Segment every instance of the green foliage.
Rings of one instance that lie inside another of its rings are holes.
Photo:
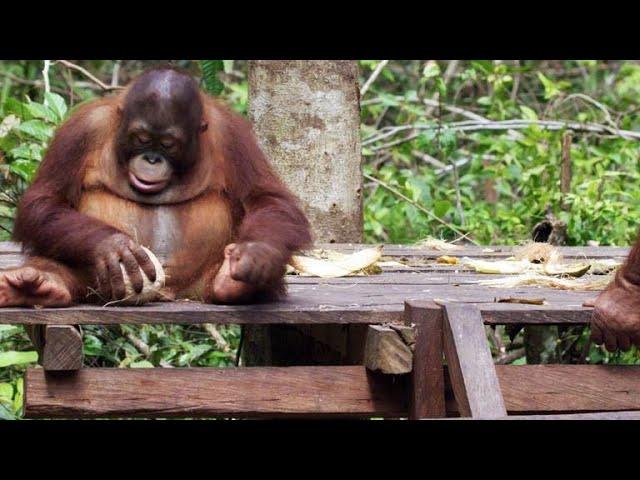
[[[3,228],[3,234],[0,238],[7,239],[12,227],[12,222],[18,198],[26,186],[31,182],[48,144],[52,137],[56,127],[65,120],[68,109],[65,99],[57,93],[46,92],[43,103],[36,102],[27,97],[25,101],[21,102],[13,98],[8,98],[3,105],[2,111],[6,114],[0,123],[0,171],[1,177],[0,184],[3,194],[0,198],[0,218]]]
[[[604,245],[628,245],[635,239],[639,214],[638,142],[616,136],[574,132],[571,148],[572,169],[571,192],[564,198],[560,191],[560,172],[563,131],[550,131],[534,125],[514,132],[493,129],[462,131],[447,129],[448,124],[482,118],[491,121],[522,119],[534,121],[559,119],[610,125],[609,117],[615,120],[615,128],[632,130],[638,127],[638,109],[630,102],[640,89],[640,68],[635,61],[610,66],[594,61],[535,62],[461,61],[447,77],[448,62],[391,61],[362,101],[364,172],[383,181],[481,243],[516,244],[528,239],[533,226],[550,211],[568,223],[569,244],[580,245],[594,239]],[[375,182],[370,182],[365,191],[365,235],[369,242],[411,242],[428,235],[451,239],[460,236]],[[408,129],[374,142],[369,141],[393,126],[420,126],[415,135],[407,136]],[[361,62],[362,82],[378,62]],[[422,99],[438,99],[440,106],[434,108],[422,103]],[[594,100],[572,97],[575,92]],[[447,110],[452,105],[459,111]]]
[[[201,67],[203,84],[208,93],[216,96],[221,94],[225,86],[219,78],[219,72],[224,71],[224,64],[222,60],[204,60],[199,62]]]
[[[5,325],[0,325],[0,419],[15,419],[21,417],[23,398],[23,376],[25,368],[35,365],[38,358],[37,352],[28,350],[31,346],[21,326]]]

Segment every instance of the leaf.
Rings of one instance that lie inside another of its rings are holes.
[[[224,70],[224,65],[222,60],[201,60],[200,64],[203,75],[203,80],[206,91],[212,95],[219,95],[224,90],[224,85],[220,80],[218,76],[219,72]]]
[[[434,61],[431,61],[427,62],[422,72],[423,78],[427,79],[435,77],[439,75],[441,71],[439,65]]]
[[[42,158],[44,151],[44,147],[41,145],[33,143],[24,143],[17,147],[10,150],[10,154],[17,159],[23,159],[30,160],[38,162],[42,160]]]
[[[540,72],[538,72],[538,77],[543,85],[545,92],[544,96],[546,100],[549,100],[556,96],[560,95],[562,92],[562,88],[566,88],[567,84],[566,82],[555,83]]]
[[[8,383],[0,383],[0,402],[11,404],[13,399],[14,389],[12,384]]]
[[[0,352],[0,368],[16,365],[38,362],[38,355],[36,351],[26,351],[22,352],[16,351],[9,351],[5,352]]]
[[[103,346],[102,342],[99,338],[94,335],[85,333],[83,336],[84,344],[84,351],[85,355],[92,356],[96,356],[102,353]]]
[[[14,414],[17,414],[22,411],[23,404],[24,390],[24,381],[21,376],[16,383],[15,389],[16,391],[14,396],[13,407]]]
[[[19,159],[12,162],[9,166],[10,170],[21,177],[28,182],[30,182],[35,174],[37,167],[37,163],[33,161],[24,159]]]
[[[520,105],[519,107],[522,113],[524,118],[530,120],[536,120],[539,118],[538,117],[535,111],[529,107],[528,107],[524,105]]]
[[[41,120],[30,120],[23,123],[16,128],[19,131],[31,137],[44,142],[48,141],[52,137],[53,133],[53,128]]]
[[[21,332],[21,328],[15,325],[0,325],[0,340],[3,340]]]
[[[58,123],[63,121],[68,110],[66,103],[63,97],[56,93],[48,92],[43,96],[47,102],[48,109],[54,113],[57,118]]]
[[[0,403],[0,420],[14,420],[17,418],[16,417],[10,409],[6,406],[4,404]]]
[[[446,215],[448,211],[452,208],[452,203],[447,200],[438,200],[434,202],[433,213],[437,216],[441,218]]]
[[[142,361],[137,362],[133,362],[129,365],[130,367],[131,368],[155,368],[153,364],[148,361],[144,360]]]
[[[24,108],[33,118],[45,120],[52,123],[56,122],[57,118],[54,112],[44,105],[36,102],[28,102],[24,104]]]

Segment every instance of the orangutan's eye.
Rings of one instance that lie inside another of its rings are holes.
[[[175,141],[172,139],[162,139],[160,143],[161,143],[162,147],[166,149],[172,149],[175,145]]]
[[[150,143],[151,139],[150,135],[148,133],[144,132],[136,132],[134,136],[135,140],[140,144],[145,145],[149,143]]]

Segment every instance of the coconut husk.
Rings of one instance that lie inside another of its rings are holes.
[[[461,250],[463,247],[438,239],[431,237],[426,238],[415,243],[415,246],[430,249],[441,251],[446,251]]]
[[[359,274],[364,275],[381,273],[381,268],[375,264],[381,259],[383,246],[381,245],[375,247],[366,249],[350,254],[343,254],[339,252],[324,250],[320,249],[308,252],[304,255],[294,255],[290,263],[295,273],[305,276],[315,276],[323,278],[333,278],[346,276],[354,274]]]
[[[486,280],[480,280],[477,284],[497,288],[515,288],[525,286],[533,286],[575,291],[598,291],[602,290],[609,284],[613,277],[611,276],[604,276],[595,280],[578,280],[574,278],[559,278],[543,275],[533,272],[529,272],[524,274],[496,279]]]

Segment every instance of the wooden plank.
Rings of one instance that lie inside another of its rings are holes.
[[[446,416],[444,386],[443,357],[442,335],[443,319],[441,308],[434,304],[418,305],[408,300],[405,304],[405,322],[415,325],[415,336],[414,355],[412,372],[410,376],[409,395],[409,419],[415,419],[431,417],[440,418]]]
[[[516,414],[539,413],[557,413],[607,411],[640,410],[640,366],[632,365],[497,365],[496,368],[504,399],[508,412]]]
[[[602,412],[578,414],[562,414],[540,415],[522,415],[508,416],[499,420],[640,420],[640,411],[623,411],[619,412]]]
[[[369,369],[375,371],[380,371],[386,374],[405,374],[411,372],[413,363],[413,352],[402,338],[399,332],[386,325],[369,325],[367,331],[364,352],[364,365]]]
[[[454,393],[461,415],[476,418],[498,418],[506,415],[505,405],[489,348],[480,311],[471,305],[459,304],[445,304],[444,309],[445,314],[444,331],[444,349]]]
[[[513,255],[518,247],[497,245],[487,246],[478,246],[466,245],[460,250],[442,251],[409,245],[397,244],[384,244],[383,256],[398,257],[424,257],[434,259],[445,254],[461,257],[466,256],[481,258],[505,258]],[[574,247],[558,247],[559,252],[567,259],[604,258],[626,257],[630,251],[630,247],[600,247],[576,246]],[[370,247],[372,246],[368,244],[342,243],[319,243],[314,247],[340,251],[347,253]],[[21,254],[21,244],[14,242],[0,242],[0,255],[10,254],[17,255]]]
[[[401,321],[403,312],[400,304],[372,304],[360,306],[336,306],[310,305],[305,308],[294,309],[286,305],[274,304],[269,307],[257,305],[239,307],[193,304],[186,306],[180,303],[172,304],[163,303],[137,307],[114,307],[104,308],[84,305],[65,309],[0,309],[0,324],[23,324],[28,325],[65,324],[200,324],[204,323],[227,324],[344,324],[377,324]],[[586,324],[590,321],[592,309],[579,307],[572,303],[559,303],[547,306],[534,306],[511,304],[481,303],[475,305],[482,313],[485,324]],[[407,298],[412,302],[419,299]]]
[[[615,411],[611,412],[576,413],[564,414],[517,415],[510,415],[496,419],[497,420],[559,420],[563,421],[568,420],[640,420],[640,411]],[[445,420],[473,420],[471,417],[449,417]]]
[[[92,368],[65,375],[47,373],[40,369],[28,369],[25,378],[25,416],[31,418],[83,417],[231,417],[293,415],[332,415],[397,417],[406,415],[407,409],[403,382],[398,382],[397,378],[369,372],[362,366],[336,366],[332,367],[280,367],[141,369]]]
[[[424,257],[434,259],[443,255],[451,255],[459,257],[467,256],[481,258],[506,258],[513,255],[519,247],[515,246],[494,245],[482,246],[465,245],[462,249],[445,251],[425,248],[411,245],[397,244],[384,244],[383,256],[396,257]],[[627,257],[630,247],[606,247],[575,246],[565,247],[556,247],[566,259]],[[369,247],[372,245],[347,243],[323,244],[316,244],[316,248],[335,250],[347,253]]]
[[[79,327],[71,325],[47,325],[45,328],[45,336],[43,350],[42,366],[45,370],[56,371],[62,371],[79,370],[83,364],[83,342],[81,333]]]

